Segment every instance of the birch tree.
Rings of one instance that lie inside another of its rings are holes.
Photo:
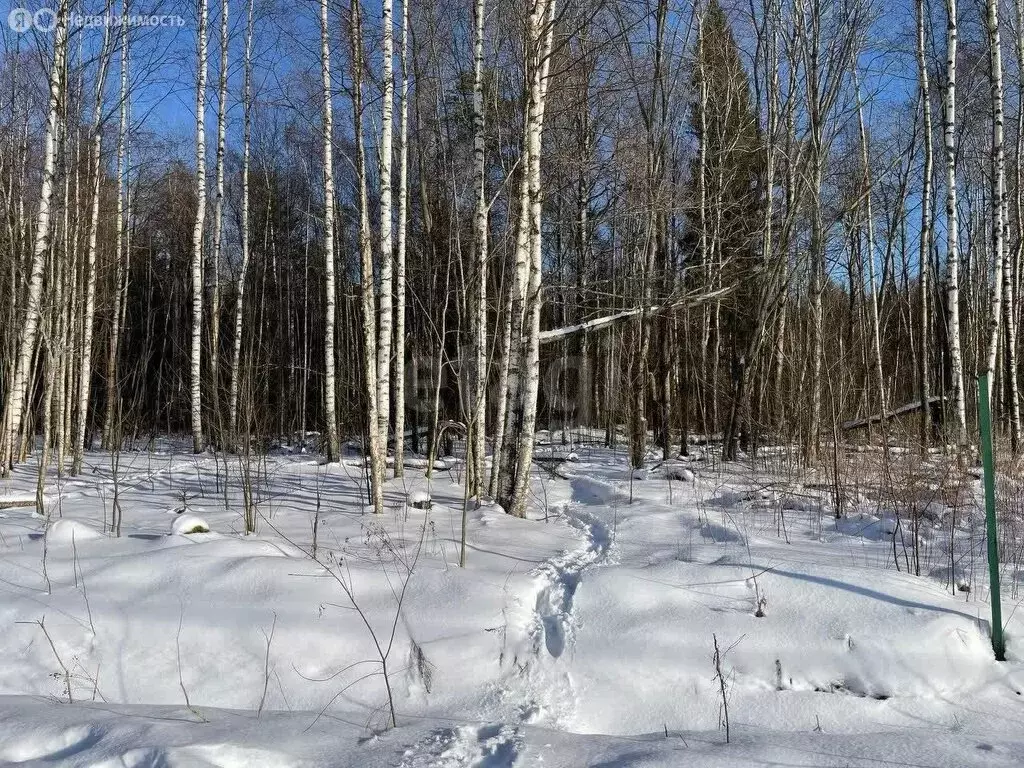
[[[473,248],[476,273],[476,302],[474,319],[473,354],[473,389],[471,423],[469,431],[471,459],[468,475],[469,495],[479,498],[482,494],[485,462],[485,437],[487,362],[487,291],[489,228],[486,183],[485,123],[484,110],[483,58],[486,0],[475,0],[473,48],[474,71],[473,84],[473,167],[475,191],[475,203],[473,225]]]
[[[953,409],[953,437],[962,454],[967,442],[963,366],[960,333],[959,248],[959,221],[957,204],[956,87],[958,31],[957,0],[945,0],[947,19],[946,50],[946,79],[943,103],[943,141],[946,176],[946,248],[947,252],[946,275],[947,328],[951,381],[951,397]]]
[[[385,474],[385,444],[381,434],[377,380],[377,366],[379,362],[376,345],[374,279],[367,180],[367,172],[363,125],[363,68],[364,64],[360,0],[353,0],[351,18],[351,49],[353,121],[357,158],[357,189],[359,212],[358,238],[361,274],[361,292],[363,323],[363,348],[365,391],[367,409],[366,430],[370,469],[370,494],[375,514],[383,514],[383,485]]]
[[[1024,267],[1024,161],[1024,73],[1024,0],[1015,0],[1016,20],[1016,53],[1018,73],[1017,96],[1017,115],[1015,165],[1015,200],[1017,232],[1016,244],[1013,250],[1012,279],[1003,302],[1006,326],[1006,376],[1008,391],[1011,449],[1016,456],[1022,449],[1019,382],[1018,383],[1017,343],[1020,312],[1021,271]]]
[[[389,424],[391,360],[394,309],[393,302],[393,202],[392,179],[393,140],[394,75],[393,68],[393,0],[382,0],[382,115],[379,165],[380,181],[380,223],[381,281],[379,311],[379,334],[376,375],[377,381],[378,427],[381,442],[386,452]]]
[[[406,257],[409,208],[408,168],[409,164],[409,117],[408,113],[409,91],[409,0],[402,0],[401,67],[399,148],[399,190],[398,227],[395,257],[395,289],[394,402],[395,412],[394,431],[395,435],[394,476],[398,478],[404,476],[405,390],[406,318]]]
[[[218,81],[217,142],[215,177],[216,186],[214,212],[212,262],[210,270],[212,281],[210,318],[210,354],[211,408],[215,421],[213,429],[223,428],[220,420],[220,393],[219,389],[220,375],[220,269],[223,239],[225,198],[225,168],[227,117],[229,22],[229,0],[222,0],[220,24],[220,55]]]
[[[42,174],[39,192],[39,202],[29,265],[24,315],[11,382],[4,409],[6,430],[0,452],[0,466],[6,476],[15,456],[22,451],[18,441],[21,432],[29,395],[28,388],[39,328],[46,256],[50,244],[52,203],[56,166],[56,155],[60,108],[64,92],[67,51],[69,0],[59,0],[55,15],[53,60],[49,72],[47,115],[43,146]]]
[[[92,176],[85,272],[85,294],[82,318],[82,332],[79,362],[76,427],[73,442],[73,476],[81,472],[84,455],[85,439],[88,423],[92,373],[92,349],[94,325],[97,272],[97,244],[100,221],[100,202],[101,182],[104,175],[101,163],[104,92],[108,63],[110,58],[112,37],[109,26],[105,26],[95,85],[89,167]],[[109,15],[111,1],[107,0],[106,8]]]
[[[336,299],[334,245],[335,234],[334,221],[335,205],[333,159],[333,120],[328,0],[320,0],[321,70],[323,105],[322,136],[324,204],[323,209],[323,245],[325,264],[325,289],[326,297],[324,327],[324,397],[327,438],[326,449],[329,462],[340,459],[340,444],[336,395],[337,385],[335,371],[335,333]]]
[[[190,364],[191,384],[191,424],[194,453],[201,453],[204,449],[202,402],[202,339],[204,294],[203,245],[206,204],[206,148],[205,125],[205,96],[207,76],[207,35],[208,7],[207,0],[199,0],[198,63],[196,86],[196,181],[197,205],[192,240],[191,275],[192,301],[192,322]]]
[[[1004,247],[1004,235],[1006,204],[1005,180],[1003,81],[998,0],[986,0],[986,26],[989,50],[989,76],[991,95],[991,199],[992,213],[991,234],[994,279],[990,294],[990,309],[987,352],[980,372],[993,374],[996,369],[1004,283],[1009,277],[1012,291],[1012,279],[1009,274],[1010,257],[1009,250]]]
[[[542,261],[541,227],[542,223],[541,154],[545,107],[549,81],[550,57],[554,34],[555,0],[537,0],[532,3],[527,25],[524,69],[528,84],[527,104],[525,117],[519,218],[517,223],[511,340],[517,348],[510,353],[518,358],[517,366],[509,371],[505,433],[498,485],[497,500],[511,515],[525,517],[533,452],[539,377],[540,292]]]
[[[924,152],[922,176],[921,209],[918,254],[920,282],[920,314],[919,389],[922,403],[919,436],[922,453],[926,455],[931,431],[929,352],[930,315],[929,308],[931,299],[930,286],[930,252],[932,241],[932,180],[934,157],[932,132],[933,128],[932,111],[928,61],[926,55],[925,0],[916,0],[916,53],[918,69],[919,95],[923,118],[923,142]]]
[[[102,444],[105,449],[114,450],[115,421],[119,418],[121,392],[118,380],[118,363],[124,308],[127,300],[128,272],[127,255],[124,248],[127,193],[125,178],[128,156],[129,70],[129,25],[122,24],[120,30],[120,69],[119,118],[116,154],[117,193],[114,254],[115,264],[115,295],[111,315],[111,327],[106,370],[106,400]],[[129,1],[124,0],[122,4],[122,16],[127,17],[129,13]]]
[[[254,22],[254,0],[248,1],[243,68],[243,141],[241,179],[242,193],[240,217],[241,264],[237,281],[229,391],[229,419],[228,434],[236,451],[239,447],[237,438],[238,420],[238,401],[240,382],[240,365],[246,286],[251,251],[250,232],[250,165],[252,102],[252,45]],[[325,147],[325,163],[330,153],[329,147]],[[325,102],[325,109],[329,109],[329,102]],[[329,87],[325,96],[329,99]],[[303,433],[299,440],[306,439]],[[329,74],[328,70],[327,81],[329,86]]]

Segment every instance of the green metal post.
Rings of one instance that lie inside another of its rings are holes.
[[[995,478],[991,421],[989,374],[979,376],[978,389],[979,424],[984,480],[987,532],[987,550],[989,567],[992,622],[992,645],[997,661],[1005,661],[1005,644],[1002,625],[1001,614],[997,530],[996,523]]]

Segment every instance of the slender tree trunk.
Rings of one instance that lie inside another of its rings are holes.
[[[967,443],[963,364],[960,336],[959,287],[959,235],[957,201],[956,156],[956,64],[958,35],[957,28],[957,0],[945,0],[948,21],[947,25],[946,80],[943,108],[943,125],[946,174],[946,220],[947,267],[946,288],[948,341],[951,375],[951,397],[953,404],[954,428],[954,440],[962,452]]]
[[[821,429],[822,393],[822,369],[824,349],[822,296],[824,279],[826,242],[822,208],[822,190],[825,160],[824,135],[824,111],[822,107],[818,49],[820,38],[819,6],[815,3],[810,10],[810,33],[806,42],[809,53],[805,61],[809,118],[811,177],[811,224],[809,256],[809,296],[811,307],[811,370],[811,407],[804,451],[806,460],[816,460],[819,454],[819,434]]]
[[[1010,254],[1004,243],[1004,232],[1006,205],[1005,180],[1003,82],[998,0],[987,0],[986,26],[989,46],[989,76],[991,95],[991,196],[992,218],[991,241],[995,280],[990,293],[990,313],[988,327],[989,334],[986,356],[980,368],[981,372],[996,373],[996,367],[1002,307],[1004,278],[1009,277]]]
[[[210,337],[210,348],[211,412],[213,416],[212,429],[222,431],[220,405],[220,267],[223,238],[223,222],[225,203],[225,157],[226,145],[229,26],[229,0],[222,0],[220,26],[220,64],[218,90],[218,111],[216,165],[216,192],[214,213],[213,242]]]
[[[528,48],[528,55],[535,58],[528,70],[532,69],[526,135],[527,145],[528,231],[525,237],[529,261],[527,269],[529,275],[524,298],[527,316],[523,323],[524,337],[521,342],[522,361],[519,368],[521,398],[517,422],[518,444],[514,455],[507,457],[505,468],[515,467],[510,496],[497,499],[514,516],[525,518],[534,445],[539,381],[539,341],[541,310],[542,227],[541,151],[547,90],[549,85],[549,68],[554,29],[555,0],[537,0],[531,13],[529,35],[531,43]]]
[[[504,428],[499,435],[501,452],[491,473],[497,476],[495,497],[508,513],[512,513],[511,504],[515,486],[516,457],[523,418],[521,399],[523,334],[527,305],[530,259],[529,237],[530,217],[530,188],[529,181],[531,144],[529,140],[529,127],[535,120],[533,101],[528,98],[524,123],[524,135],[519,188],[519,208],[514,255],[514,265],[508,300],[507,352],[504,356],[502,373],[508,385],[502,395],[504,402]]]
[[[371,242],[369,206],[366,172],[366,157],[362,124],[363,100],[362,87],[363,51],[360,0],[352,0],[352,33],[353,120],[357,157],[357,178],[359,202],[359,248],[361,268],[361,284],[363,319],[365,382],[367,409],[367,430],[370,466],[370,486],[372,505],[376,514],[383,514],[383,485],[385,473],[385,445],[381,433],[376,373],[379,360],[376,346],[373,255]]]
[[[321,62],[322,88],[324,105],[322,133],[323,154],[324,210],[324,244],[326,300],[324,330],[325,377],[324,384],[325,419],[327,432],[327,456],[329,461],[338,461],[340,457],[340,440],[338,432],[338,415],[336,398],[335,345],[336,289],[335,284],[334,227],[333,119],[330,62],[328,0],[320,0]]]
[[[114,299],[111,315],[111,328],[106,370],[106,399],[102,443],[106,450],[116,449],[112,439],[116,427],[115,420],[120,418],[120,389],[118,379],[118,362],[122,325],[122,297],[126,292],[128,275],[124,252],[124,242],[126,190],[125,178],[127,157],[129,93],[128,89],[129,53],[128,24],[122,24],[120,38],[121,52],[120,69],[119,125],[118,130],[116,167],[117,179],[117,198],[115,220],[115,245],[114,249],[115,271]],[[129,0],[122,0],[122,16],[127,17],[129,13]]]
[[[202,336],[204,295],[203,250],[204,227],[206,208],[206,148],[205,125],[205,96],[207,77],[207,33],[208,11],[207,0],[199,0],[198,59],[198,70],[196,88],[196,153],[197,207],[192,242],[191,274],[192,290],[192,328],[190,360],[191,364],[191,423],[194,453],[201,453],[204,449],[202,410]]]
[[[709,86],[705,70],[703,12],[697,19],[697,42],[698,50],[696,55],[699,82],[698,109],[698,127],[700,134],[697,163],[698,203],[698,243],[699,263],[704,275],[707,290],[713,289],[713,271],[711,266],[712,252],[709,235],[708,216],[708,154],[707,150]],[[700,363],[699,370],[701,387],[706,396],[706,383],[709,378],[709,349],[711,322],[710,305],[705,305],[702,309],[701,316],[702,320],[700,346]],[[706,436],[710,430],[707,418],[706,402],[701,404],[702,427]]]
[[[665,36],[668,11],[667,1],[659,0],[655,12],[655,32],[649,103],[644,111],[646,115],[646,204],[648,208],[645,225],[642,267],[642,308],[638,322],[640,341],[631,388],[630,425],[631,440],[630,463],[633,468],[642,468],[646,456],[648,423],[647,404],[651,372],[652,320],[650,309],[653,303],[656,263],[658,254],[660,218],[659,213],[664,184],[664,133],[666,121],[664,91]]]
[[[1022,443],[1017,353],[1017,339],[1020,309],[1017,304],[1020,300],[1020,271],[1024,262],[1024,156],[1024,76],[1020,73],[1024,64],[1024,1],[1016,0],[1016,46],[1018,70],[1017,96],[1018,103],[1015,160],[1016,171],[1015,198],[1017,236],[1013,253],[1012,276],[1008,283],[1003,303],[1006,322],[1006,371],[1011,439],[1011,451],[1017,456],[1024,447]]]
[[[483,490],[485,459],[486,386],[487,378],[487,283],[488,261],[488,207],[486,195],[486,173],[483,59],[486,0],[477,0],[474,4],[474,33],[473,44],[474,66],[473,98],[474,146],[474,176],[476,199],[474,215],[473,244],[476,266],[476,304],[473,322],[474,331],[473,368],[473,401],[469,434],[472,445],[472,465],[469,474],[469,494],[479,500]]]
[[[243,146],[241,175],[242,189],[240,234],[242,259],[237,285],[233,333],[233,347],[230,373],[228,437],[235,451],[239,449],[237,437],[238,421],[238,399],[240,380],[240,364],[244,310],[245,290],[251,252],[250,233],[250,155],[252,96],[252,49],[254,0],[248,1],[243,80]],[[300,421],[302,425],[300,429],[304,434],[305,399],[303,390]],[[325,146],[325,157],[330,154],[329,147]],[[304,316],[309,313],[307,301]],[[299,439],[306,439],[303,433]],[[305,343],[306,333],[303,337]]]
[[[56,10],[54,34],[54,58],[49,77],[49,99],[44,141],[42,173],[35,233],[27,282],[27,295],[12,383],[7,395],[5,406],[5,423],[7,428],[0,451],[0,470],[6,475],[15,457],[22,452],[17,439],[21,433],[29,394],[28,383],[31,377],[31,365],[35,352],[41,312],[41,303],[46,257],[50,242],[51,210],[56,161],[56,141],[59,128],[59,109],[63,92],[67,48],[68,0],[60,0]]]
[[[932,179],[934,159],[933,155],[932,116],[928,61],[926,57],[925,14],[924,0],[916,0],[917,42],[917,57],[920,100],[923,111],[924,168],[922,173],[921,218],[919,239],[920,317],[919,389],[921,399],[920,438],[922,455],[927,455],[932,426],[930,399],[929,349],[930,283],[929,255],[932,241]]]
[[[883,438],[883,448],[888,454],[888,441],[886,437],[886,421],[887,403],[881,346],[881,326],[878,297],[879,290],[876,284],[874,262],[875,244],[872,202],[873,181],[871,176],[868,134],[864,117],[864,112],[858,83],[856,87],[857,94],[856,98],[861,149],[861,158],[863,178],[863,202],[867,239],[865,260],[867,265],[869,298],[868,307],[870,314],[872,365],[874,376],[874,384],[878,392],[879,413],[883,416],[880,426]]]
[[[499,316],[501,320],[501,333],[499,341],[500,358],[493,440],[492,447],[492,463],[489,480],[488,494],[493,497],[497,497],[505,442],[505,427],[508,411],[511,369],[513,320],[513,308],[517,291],[517,278],[514,271],[512,279],[504,279],[507,286],[503,292],[501,310]]]
[[[386,454],[390,413],[391,350],[393,329],[393,204],[392,181],[394,82],[393,61],[393,0],[382,0],[382,27],[383,31],[382,52],[382,117],[379,171],[380,175],[380,221],[381,281],[379,311],[379,339],[377,347],[376,379],[377,383],[377,427],[383,449]]]
[[[399,193],[398,227],[395,258],[395,335],[394,398],[395,416],[394,427],[395,437],[394,476],[398,478],[404,476],[405,388],[405,363],[406,345],[405,341],[407,223],[409,215],[408,167],[409,161],[408,112],[409,80],[408,62],[409,50],[409,0],[402,0],[401,70],[399,148]]]
[[[92,350],[94,327],[97,272],[97,246],[99,225],[101,182],[104,175],[101,164],[104,88],[112,38],[109,26],[105,26],[96,85],[92,127],[93,131],[90,153],[89,166],[91,174],[90,211],[84,280],[84,300],[77,400],[77,418],[73,444],[73,476],[81,472],[84,455],[85,441],[88,423],[92,373]],[[109,0],[106,5],[108,14],[111,4]]]

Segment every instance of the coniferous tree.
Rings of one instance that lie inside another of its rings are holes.
[[[703,189],[712,213],[697,217],[709,231],[700,238],[705,245],[706,274],[713,275],[714,284],[732,286],[731,294],[722,301],[718,327],[714,331],[725,344],[729,378],[729,417],[724,425],[726,436],[724,451],[726,459],[735,458],[739,443],[744,442],[747,425],[742,424],[742,404],[749,381],[750,360],[745,357],[758,323],[759,290],[757,261],[764,190],[764,159],[761,132],[751,98],[749,81],[730,24],[717,0],[711,0],[700,26],[694,92],[700,94],[689,115],[703,160],[696,172],[704,177],[692,179],[694,186]]]

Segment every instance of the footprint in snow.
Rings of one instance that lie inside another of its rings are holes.
[[[480,727],[472,726],[440,729],[404,752],[401,768],[512,768],[516,765],[522,749],[523,741],[518,729],[505,724],[496,723]]]

